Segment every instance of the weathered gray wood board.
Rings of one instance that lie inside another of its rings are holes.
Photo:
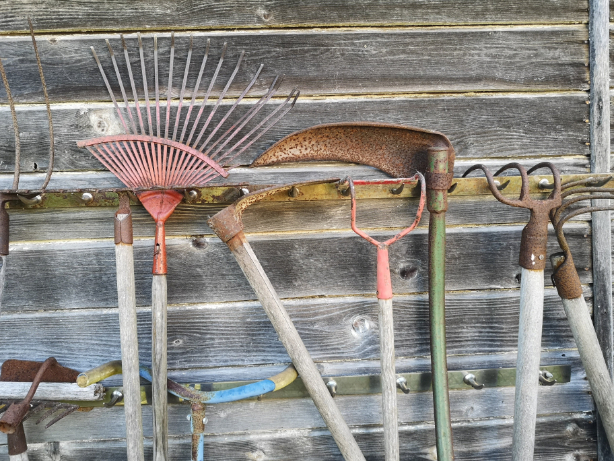
[[[248,52],[229,94],[237,94],[246,85],[261,62],[265,64],[267,70],[254,88],[254,92],[264,93],[275,73],[287,75],[281,89],[286,92],[297,85],[304,95],[371,94],[411,92],[522,91],[587,89],[587,32],[585,26],[552,27],[409,29],[316,30],[312,31],[295,30],[252,33],[228,33],[194,34],[195,60],[200,62],[207,36],[212,38],[211,59],[217,59],[224,41],[230,47],[216,89],[221,89],[242,49]],[[90,45],[96,48],[104,65],[112,69],[103,38],[110,37],[118,52],[120,44],[118,36],[65,35],[39,41],[39,48],[51,101],[107,100],[108,96],[90,51]],[[21,102],[42,101],[42,93],[29,37],[0,37],[0,50],[14,97]],[[166,34],[159,38],[160,61],[167,62],[171,39]],[[187,50],[188,34],[176,34],[176,50]],[[193,88],[198,72],[197,64],[191,69],[187,88]],[[147,53],[153,46],[153,39],[147,36],[143,42]],[[182,69],[185,52],[177,51],[177,64]],[[177,72],[175,88],[180,88],[181,72]],[[137,38],[128,38],[130,46],[135,46]],[[129,81],[124,65],[123,80]],[[160,71],[166,76],[166,64]],[[214,73],[212,65],[206,75]],[[153,77],[153,62],[151,67],[149,75]]]
[[[259,304],[253,303],[229,303],[174,307],[168,311],[169,368],[180,369],[221,366],[240,366],[290,361]],[[40,359],[52,355],[65,365],[79,369],[88,368],[119,357],[119,330],[117,309],[64,312],[8,314],[3,315],[3,348],[0,357]],[[350,297],[326,299],[295,299],[284,303],[314,360],[339,360],[376,359],[379,353],[377,330],[377,298]],[[448,330],[448,349],[450,354],[492,353],[515,350],[517,346],[518,290],[501,292],[478,292],[449,295],[447,312]],[[395,297],[395,346],[399,357],[429,355],[428,302],[424,295]],[[574,344],[561,304],[554,290],[548,290],[546,301],[542,347],[558,349],[574,348]],[[150,363],[151,337],[151,316],[149,309],[138,311],[139,351],[143,363]],[[36,330],[36,343],[29,335]]]
[[[281,431],[273,436],[269,432],[260,433],[251,431],[247,434],[206,436],[205,455],[211,459],[238,460],[287,460],[289,456],[307,460],[340,460],[332,439],[326,431],[305,429]],[[587,414],[575,413],[541,417],[537,418],[535,460],[549,461],[554,460],[566,461],[570,459],[589,460],[595,457],[595,445],[586,442],[594,440],[595,435],[593,418]],[[474,460],[483,455],[494,461],[509,459],[512,427],[510,418],[490,420],[452,423],[455,446],[455,460]],[[112,459],[121,461],[125,460],[125,442],[116,439],[70,442],[51,442],[29,445],[29,458],[34,461],[64,460],[73,461],[86,459],[96,461]],[[400,448],[403,453],[411,453],[413,460],[432,460],[435,446],[433,425],[427,424],[400,426]],[[356,438],[369,460],[382,459],[380,442],[381,430],[365,428],[356,433]],[[172,438],[169,444],[169,455],[174,459],[188,459],[190,455],[190,439],[186,437]],[[146,456],[151,456],[151,442],[146,440]]]
[[[318,124],[357,120],[395,123],[437,130],[444,133],[451,139],[459,159],[481,158],[558,157],[563,155],[588,156],[588,107],[585,92],[574,92],[561,95],[556,93],[464,96],[320,99],[299,98],[296,106],[269,134],[250,147],[236,162],[248,164],[276,140],[293,132]],[[104,170],[103,166],[85,149],[76,147],[77,140],[122,133],[121,124],[112,104],[78,104],[56,105],[52,110],[58,155],[55,166],[55,171]],[[21,165],[22,171],[34,171],[47,168],[47,116],[44,106],[22,106],[18,106],[18,118],[21,134],[22,158]],[[0,132],[0,171],[13,172],[14,135],[11,128]],[[11,121],[8,107],[0,108],[0,126],[10,126]],[[237,110],[241,112],[251,105],[241,105]]]
[[[116,290],[113,243],[109,241],[86,241],[79,242],[48,242],[15,244],[8,258],[3,306],[3,311],[110,307],[116,306]],[[280,297],[296,297],[372,293],[375,286],[375,249],[367,245],[351,232],[280,234],[253,236],[249,240]],[[168,295],[170,304],[196,303],[205,299],[210,302],[249,300],[256,297],[226,247],[217,238],[205,237],[196,241],[192,238],[179,237],[167,239],[168,255]],[[447,290],[511,288],[519,286],[517,255],[522,227],[518,226],[488,227],[449,228],[447,239]],[[397,293],[427,292],[427,231],[419,229],[398,243],[390,252],[393,287]],[[137,305],[146,306],[150,304],[151,264],[153,246],[150,240],[139,240],[134,243]],[[567,238],[575,250],[574,259],[584,282],[590,281],[588,255],[590,251],[588,227],[574,224],[567,228]],[[559,246],[550,238],[549,252],[555,252]],[[547,269],[546,281],[550,273]]]
[[[35,30],[133,30],[137,28],[175,29],[179,28],[202,29],[270,27],[283,27],[287,26],[310,27],[322,25],[338,27],[356,25],[408,25],[461,23],[472,24],[515,23],[571,23],[584,22],[588,19],[586,1],[517,0],[503,4],[488,4],[474,0],[466,0],[454,2],[434,2],[391,0],[383,2],[358,1],[314,2],[306,4],[281,0],[257,2],[243,0],[228,2],[205,1],[194,3],[163,0],[134,2],[118,0],[101,4],[92,0],[72,3],[68,6],[44,0],[31,1],[18,1],[0,8],[0,30],[5,33],[23,32],[27,29],[26,16],[33,17]]]

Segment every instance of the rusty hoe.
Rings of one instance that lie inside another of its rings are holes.
[[[539,379],[539,366],[541,354],[541,340],[543,316],[544,282],[544,271],[546,260],[549,213],[561,205],[561,182],[559,172],[552,163],[542,162],[527,170],[519,163],[511,163],[504,166],[493,175],[496,176],[510,169],[518,170],[522,179],[522,184],[519,199],[505,198],[498,189],[493,176],[484,165],[474,165],[466,171],[463,177],[476,170],[482,170],[486,175],[490,190],[497,200],[509,206],[528,208],[531,212],[529,221],[522,232],[519,262],[521,270],[520,309],[518,343],[517,370],[515,392],[512,456],[513,461],[533,460]],[[546,200],[534,200],[529,195],[529,174],[541,168],[548,168],[552,173],[554,180],[552,192]]]
[[[331,395],[291,320],[281,301],[248,242],[243,231],[242,214],[246,208],[268,196],[293,190],[307,185],[336,182],[336,179],[315,181],[269,188],[243,196],[231,205],[219,212],[208,220],[209,225],[221,240],[227,244],[257,296],[301,378],[304,384],[345,459],[349,461],[361,461],[365,459],[362,453],[337,407]]]
[[[39,196],[46,188],[50,180],[54,163],[54,138],[52,118],[49,99],[41,62],[31,21],[28,19],[32,42],[44,96],[47,111],[49,131],[49,159],[45,178],[39,190],[31,191],[26,195],[18,193],[21,170],[20,165],[21,148],[18,123],[14,100],[11,93],[8,78],[0,58],[0,73],[7,96],[11,113],[14,135],[15,148],[13,181],[10,190],[0,191],[0,256],[2,260],[2,265],[0,269],[0,308],[4,286],[4,275],[6,271],[6,258],[9,253],[9,216],[5,206],[6,202],[20,200],[26,203],[30,203],[34,200],[40,200]]]
[[[78,374],[77,371],[59,365],[54,358],[50,358],[43,362],[38,362],[18,360],[6,360],[2,365],[0,376],[0,399],[5,406],[2,410],[4,414],[0,420],[0,430],[7,434],[7,442],[10,461],[28,461],[26,438],[23,423],[26,419],[47,410],[38,418],[36,425],[55,414],[57,415],[46,424],[46,429],[78,409],[78,405],[46,400],[33,400],[38,389],[40,383],[54,383],[52,391],[56,400],[70,399],[72,395],[68,387],[75,386],[74,382]],[[32,384],[24,401],[19,403],[11,402],[7,409],[4,399],[8,396],[14,394],[13,390],[17,384]],[[91,394],[92,399],[98,399],[101,394],[98,387],[97,393]]]
[[[573,205],[585,201],[599,199],[614,199],[614,189],[601,187],[599,181],[588,179],[562,185],[563,204],[549,213],[562,252],[551,255],[550,259],[554,270],[552,280],[561,298],[592,392],[593,397],[610,445],[614,447],[614,387],[594,328],[589,310],[584,299],[580,280],[574,264],[571,252],[563,231],[563,226],[569,219],[584,213],[614,209],[614,205],[602,206],[587,206],[569,209]]]
[[[455,152],[447,137],[437,132],[399,125],[363,122],[351,122],[316,126],[287,136],[271,147],[252,163],[251,167],[271,165],[285,162],[314,161],[337,161],[357,163],[372,166],[396,178],[410,177],[417,171],[425,174],[427,191],[427,208],[430,214],[429,229],[429,302],[431,341],[431,359],[433,378],[433,391],[437,454],[438,461],[449,461],[454,459],[449,402],[446,350],[445,301],[445,213],[447,209],[447,193],[452,181]]]
[[[421,173],[417,173],[415,176],[406,180],[384,181],[386,184],[391,183],[403,184],[410,181],[419,181],[421,188],[420,200],[414,221],[410,226],[384,242],[377,241],[358,228],[356,224],[356,205],[354,184],[370,184],[374,182],[357,181],[355,182],[348,178],[351,197],[351,227],[355,233],[377,247],[377,294],[379,307],[378,316],[380,343],[381,382],[382,392],[382,408],[384,436],[385,461],[398,461],[400,457],[398,432],[397,387],[397,379],[395,367],[394,335],[392,302],[393,294],[390,273],[388,249],[392,244],[411,232],[418,224],[421,218],[426,199],[426,184],[425,179]]]
[[[106,42],[112,67],[122,97],[124,109],[120,107],[102,63],[92,46],[92,53],[125,133],[78,142],[79,147],[85,147],[128,187],[150,189],[136,194],[156,223],[153,264],[152,299],[152,354],[154,409],[154,461],[166,461],[168,457],[167,374],[167,299],[165,223],[182,199],[184,195],[175,189],[201,186],[220,176],[226,178],[232,162],[263,135],[293,107],[300,92],[294,90],[268,114],[263,109],[278,90],[282,79],[275,78],[267,92],[240,117],[230,117],[260,76],[263,65],[258,68],[251,80],[232,104],[222,113],[222,103],[243,62],[244,52],[240,54],[232,73],[214,104],[207,106],[213,88],[225,58],[227,46],[223,45],[219,61],[199,108],[195,103],[209,55],[210,44],[207,40],[202,62],[187,110],[183,112],[186,87],[193,51],[193,37],[189,36],[189,43],[177,104],[173,103],[173,75],[175,60],[175,34],[171,33],[165,108],[161,103],[160,76],[158,61],[158,38],[153,37],[154,91],[155,102],[152,116],[149,88],[151,88],[146,71],[145,56],[141,35],[137,33],[138,53],[141,73],[142,99],[138,92],[129,50],[124,35],[119,35],[132,96],[131,102],[123,83],[117,57],[109,41]],[[217,123],[211,123],[214,116],[221,117]]]
[[[192,461],[204,461],[204,435],[206,422],[205,411],[205,404],[226,403],[260,396],[264,394],[282,389],[295,381],[298,375],[294,367],[290,365],[280,373],[267,379],[225,390],[207,392],[198,390],[190,386],[180,384],[167,378],[167,388],[170,393],[191,403],[192,447]],[[111,376],[122,373],[122,361],[111,361],[78,375],[77,382],[80,386],[85,387],[103,380]],[[140,367],[140,376],[150,382],[152,381],[151,370],[145,367]]]

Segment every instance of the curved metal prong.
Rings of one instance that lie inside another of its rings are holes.
[[[531,167],[527,172],[528,175],[535,171],[542,168],[546,168],[550,170],[552,174],[554,182],[553,185],[553,191],[549,198],[556,198],[560,196],[561,192],[561,181],[560,174],[557,168],[550,162],[541,162]]]
[[[493,175],[486,167],[485,165],[477,164],[469,168],[462,176],[463,178],[472,172],[479,169],[484,172],[491,192],[496,199],[505,204],[516,207],[523,207],[522,200],[518,199],[509,199],[503,196],[500,192],[499,188],[503,189],[508,185],[501,186],[501,184],[497,185]],[[528,180],[526,181],[524,179],[526,176],[526,170],[523,179],[523,190],[525,183],[527,184],[527,194],[528,192]],[[512,163],[501,168],[499,171],[511,168]],[[521,173],[524,169],[521,165],[515,164],[522,168]],[[521,198],[522,196],[522,189],[521,191]]]

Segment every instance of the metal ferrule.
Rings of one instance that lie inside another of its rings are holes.
[[[0,256],[5,256],[9,254],[9,215],[5,207],[5,200],[3,200],[3,196],[0,196]]]
[[[428,149],[428,159],[427,157],[428,170],[425,175],[427,186],[427,208],[430,213],[437,213],[446,212],[448,207],[447,192],[451,185],[453,174],[448,172],[449,164],[449,149],[440,147],[433,147]]]
[[[153,271],[152,271],[154,275],[163,275],[167,274],[166,242],[165,241],[165,225],[163,221],[156,221],[156,227],[154,248],[153,265]]]
[[[531,210],[530,220],[523,230],[521,240],[519,260],[519,265],[525,269],[532,270],[543,271],[546,266],[546,257],[549,219],[547,211],[539,209],[535,210]]]
[[[27,443],[23,423],[18,424],[14,433],[7,435],[7,440],[8,452],[9,456],[16,456],[21,454],[27,451]]]
[[[559,296],[564,299],[576,299],[581,297],[583,293],[580,280],[572,258],[570,253],[564,253],[560,252],[550,256],[550,258],[554,271],[552,275],[552,280],[557,289]]]
[[[114,238],[115,244],[133,244],[133,232],[131,211],[129,205],[129,198],[127,194],[122,194],[120,197],[120,205],[118,210],[115,215],[114,230]]]
[[[224,243],[227,243],[243,230],[243,224],[241,218],[237,213],[235,205],[233,204],[220,211],[208,220],[208,225]]]

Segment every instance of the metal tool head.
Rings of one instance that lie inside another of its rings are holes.
[[[401,178],[409,177],[418,172],[426,173],[427,169],[427,153],[429,148],[446,148],[448,152],[448,165],[449,171],[453,170],[455,155],[454,149],[446,136],[438,132],[400,125],[369,122],[345,122],[339,123],[319,125],[288,135],[268,149],[251,164],[252,167],[270,165],[288,162],[315,161],[336,161],[356,163],[374,167],[394,177]]]
[[[356,224],[356,211],[355,184],[377,184],[382,182],[376,181],[354,181],[348,177],[347,180],[349,184],[351,199],[351,226],[353,231],[368,242],[378,247],[387,247],[400,239],[409,233],[417,226],[420,221],[426,201],[426,181],[424,177],[421,173],[417,172],[416,175],[410,178],[392,181],[392,180],[385,181],[387,184],[394,183],[403,185],[405,181],[419,181],[421,189],[420,200],[414,221],[412,224],[391,238],[384,242],[380,242],[374,239],[358,228]]]
[[[590,200],[603,199],[607,200],[614,199],[614,188],[607,188],[601,187],[611,179],[611,177],[599,182],[591,178],[562,185],[562,195],[563,201],[561,205],[550,212],[550,218],[555,230],[557,240],[563,252],[553,254],[550,258],[553,267],[552,282],[556,287],[559,294],[563,299],[577,299],[583,294],[581,284],[572,256],[569,246],[564,234],[563,227],[566,222],[574,217],[586,213],[610,210],[614,210],[614,204],[594,206],[586,206],[569,210],[574,205]]]
[[[9,359],[3,362],[0,372],[0,381],[17,382],[33,382],[36,375],[44,362]],[[40,382],[71,383],[75,382],[79,372],[70,368],[62,366],[54,361],[46,370],[42,376]]]
[[[547,228],[550,211],[561,205],[561,182],[559,170],[551,162],[541,162],[527,170],[521,164],[513,162],[503,166],[493,175],[484,165],[478,164],[469,168],[462,176],[465,177],[475,170],[480,170],[485,173],[490,190],[497,200],[510,206],[530,209],[531,213],[529,222],[523,230],[521,243],[519,263],[522,267],[531,270],[544,270],[546,264]],[[553,174],[553,190],[547,199],[535,200],[530,195],[529,175],[540,168],[548,168]],[[494,177],[510,169],[517,169],[522,179],[520,195],[518,199],[511,199],[502,195],[497,186]]]
[[[220,239],[226,243],[243,230],[242,215],[246,208],[260,201],[269,196],[288,191],[310,185],[334,183],[339,181],[338,177],[333,179],[318,180],[298,183],[288,184],[281,186],[274,186],[246,194],[224,209],[216,214],[208,220],[208,224],[216,233]]]

